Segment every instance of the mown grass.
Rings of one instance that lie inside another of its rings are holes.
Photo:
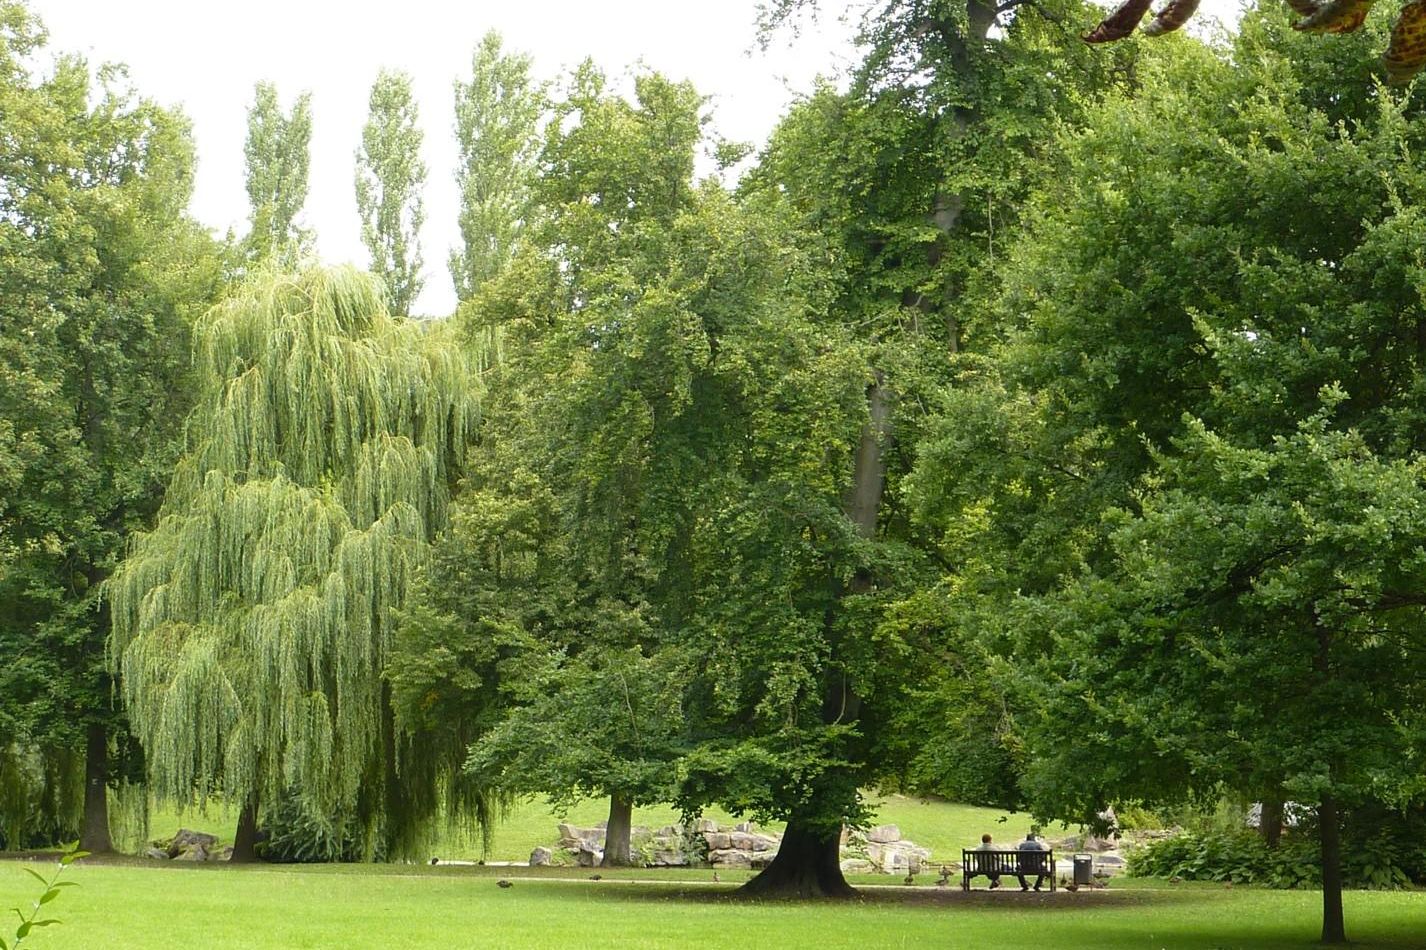
[[[51,906],[64,924],[39,933],[32,948],[99,947],[126,950],[205,947],[246,948],[685,947],[1052,947],[1056,949],[1235,948],[1262,950],[1312,946],[1318,929],[1319,893],[1164,886],[1048,895],[948,891],[930,887],[866,889],[861,900],[845,903],[748,903],[734,899],[730,885],[633,883],[612,877],[596,882],[555,880],[556,874],[488,868],[441,868],[385,866],[257,867],[147,865],[133,864],[76,866],[68,877],[79,883]],[[1347,928],[1357,948],[1404,950],[1426,946],[1426,893],[1348,893]],[[0,909],[34,898],[34,884],[15,861],[0,861]],[[501,875],[514,880],[507,890],[494,884]],[[683,879],[706,879],[707,872],[684,872]]]

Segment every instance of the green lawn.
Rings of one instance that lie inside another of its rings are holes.
[[[1050,895],[947,891],[930,887],[865,890],[863,899],[849,903],[744,903],[731,899],[731,886],[704,883],[642,884],[612,879],[570,882],[522,869],[508,890],[494,885],[502,869],[345,866],[295,868],[149,865],[80,865],[68,876],[82,886],[68,889],[52,907],[64,924],[37,934],[27,947],[148,950],[216,948],[733,947],[1028,947],[1154,950],[1158,948],[1284,948],[1312,946],[1317,931],[1320,894],[1213,887],[1142,887]],[[1357,948],[1420,948],[1426,945],[1426,893],[1348,893],[1347,926]],[[0,861],[0,908],[34,898],[35,885],[15,861]],[[707,880],[707,872],[685,872],[682,880]]]
[[[1014,816],[998,810],[894,795],[873,798],[878,807],[877,822],[898,824],[904,837],[932,850],[934,860],[958,860],[961,848],[974,846],[986,831],[1007,842],[1022,838],[1030,823],[1027,815]],[[513,807],[496,829],[489,860],[525,861],[536,846],[553,844],[558,838],[557,823],[562,819],[542,800],[527,800]],[[219,805],[211,805],[204,814],[155,809],[149,822],[152,837],[168,837],[182,826],[216,834],[224,844],[231,842],[236,813]],[[440,858],[474,860],[483,857],[479,837],[475,833],[453,836],[433,849]],[[577,825],[590,826],[607,817],[607,801],[585,801],[570,809],[567,817]],[[656,828],[679,821],[677,812],[669,806],[635,809],[634,824]],[[705,817],[730,824],[739,820],[721,811],[710,810]]]

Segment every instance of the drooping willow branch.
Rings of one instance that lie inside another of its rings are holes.
[[[393,619],[431,539],[446,524],[450,487],[463,463],[478,412],[476,365],[444,333],[387,316],[378,283],[355,271],[311,269],[296,276],[267,272],[203,318],[196,329],[195,361],[203,388],[199,405],[188,421],[186,453],[177,467],[154,530],[137,538],[107,588],[113,616],[110,654],[132,722],[145,747],[155,793],[178,801],[219,790],[233,802],[255,793],[266,802],[293,788],[312,815],[362,814],[369,826],[382,820],[379,808],[358,805],[395,766],[382,675],[391,641]]]

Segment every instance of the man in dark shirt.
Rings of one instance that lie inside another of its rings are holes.
[[[1037,869],[1034,891],[1040,891],[1046,875],[1046,866],[1047,862],[1043,856],[1037,864],[1031,856],[1021,856],[1021,868],[1029,867]],[[1029,832],[1024,841],[1019,842],[1016,847],[1019,851],[1044,852],[1048,850],[1042,842],[1038,841],[1034,832]],[[1025,874],[1017,875],[1023,892],[1029,889]]]

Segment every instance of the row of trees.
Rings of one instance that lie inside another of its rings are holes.
[[[461,247],[451,253],[448,266],[459,300],[467,300],[504,265],[526,215],[528,184],[540,122],[547,106],[547,89],[531,78],[529,57],[504,54],[500,37],[494,31],[485,36],[472,57],[472,76],[454,83]],[[383,68],[371,89],[367,119],[356,155],[355,198],[371,272],[382,281],[391,313],[407,317],[424,284],[419,234],[426,217],[422,192],[427,172],[421,153],[424,136],[409,74]],[[248,132],[245,144],[246,188],[250,205],[249,230],[241,248],[247,264],[273,260],[290,271],[312,255],[312,234],[298,222],[307,195],[311,117],[310,94],[304,93],[284,113],[274,84],[259,82],[248,115]]]
[[[842,826],[867,819],[862,789],[896,785],[1088,821],[1109,802],[1162,805],[1226,793],[1316,805],[1322,843],[1325,939],[1343,938],[1338,830],[1343,813],[1423,807],[1423,485],[1419,125],[1410,102],[1369,82],[1377,28],[1328,46],[1294,34],[1280,10],[1253,11],[1222,48],[1185,38],[1089,51],[1065,31],[1089,16],[1078,4],[892,3],[867,8],[863,60],[846,91],[821,86],[795,105],[735,189],[694,175],[700,147],[730,165],[747,153],[708,134],[705,101],[688,85],[645,74],[625,98],[587,63],[553,96],[490,36],[457,94],[465,249],[450,260],[463,300],[456,318],[429,329],[391,316],[417,289],[420,168],[414,106],[399,75],[377,81],[357,185],[377,277],[302,265],[296,228],[310,115],[259,92],[248,143],[253,226],[240,260],[183,217],[190,156],[179,118],[116,92],[86,108],[89,74],[73,61],[37,82],[22,67],[40,34],[15,4],[5,10],[6,113],[29,117],[4,157],[0,570],[4,691],[0,803],[7,843],[59,827],[78,794],[59,778],[90,742],[92,816],[122,776],[181,802],[217,793],[240,805],[239,857],[263,821],[296,813],[367,856],[408,854],[437,818],[488,820],[502,798],[529,793],[610,799],[608,862],[627,861],[631,808],[658,800],[787,822],[782,850],[749,891],[845,894],[836,848]],[[812,5],[789,0],[768,6],[769,32]]]

